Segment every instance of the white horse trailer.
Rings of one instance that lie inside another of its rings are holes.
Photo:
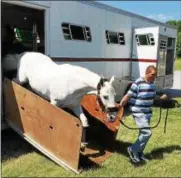
[[[164,23],[159,22],[134,14],[105,5],[97,2],[87,1],[14,1],[2,2],[2,28],[7,24],[12,24],[15,29],[28,29],[30,30],[37,29],[37,33],[39,38],[39,42],[33,46],[34,43],[30,41],[28,46],[32,46],[32,50],[37,50],[46,54],[59,64],[68,63],[85,67],[108,78],[110,78],[113,74],[116,78],[115,87],[118,101],[123,95],[128,84],[133,80],[143,75],[146,67],[151,64],[157,67],[158,73],[156,83],[159,88],[168,88],[173,86],[173,67],[175,55],[175,48],[177,29]],[[22,35],[21,38],[25,38],[26,33],[20,31]]]
[[[4,27],[8,24],[12,26],[16,35],[16,39],[21,42],[31,51],[38,51],[44,53],[58,64],[67,63],[84,67],[109,79],[113,74],[116,79],[114,85],[116,92],[116,100],[119,101],[125,92],[129,84],[133,82],[137,78],[144,75],[145,69],[148,65],[153,65],[157,67],[158,71],[156,80],[156,84],[160,89],[173,87],[173,68],[175,56],[177,30],[175,27],[128,12],[108,6],[98,2],[90,1],[52,1],[2,1],[1,5],[2,13],[1,30],[2,34],[1,39],[3,48],[3,42],[7,39],[8,35]],[[1,72],[3,77],[3,72]],[[2,85],[1,92],[2,94]]]

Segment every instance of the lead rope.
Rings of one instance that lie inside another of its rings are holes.
[[[168,113],[169,109],[167,108],[165,121],[164,124],[164,133],[166,133],[166,127],[167,123]]]
[[[162,105],[163,107],[163,108],[167,109],[165,118],[164,127],[164,133],[166,133],[166,128],[168,117],[168,113],[170,108],[177,108],[181,107],[181,106],[180,102],[179,104],[178,101],[174,100],[169,100],[174,103],[174,107],[173,105],[171,106],[167,106],[167,107]],[[135,130],[140,129],[149,129],[153,128],[152,129],[157,127],[160,123],[162,116],[162,107],[160,107],[160,111],[159,118],[158,122],[155,126],[149,127],[136,128],[127,126],[121,119],[120,117],[119,119],[120,123],[124,126],[129,129]]]
[[[131,127],[127,126],[121,119],[119,119],[120,123],[127,128],[132,130],[145,129],[151,129],[152,127],[152,129],[157,127],[160,123],[162,114],[162,109],[160,106],[160,110],[159,119],[156,125],[151,127],[140,127],[142,128]],[[166,115],[166,119],[165,120],[167,119],[168,113],[167,111]],[[167,110],[168,110],[168,109],[167,108]],[[166,122],[165,121],[165,123],[166,123]]]

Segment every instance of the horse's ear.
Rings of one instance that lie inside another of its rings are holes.
[[[109,83],[112,84],[115,79],[114,76],[112,76]]]
[[[104,78],[101,78],[100,81],[100,85],[103,86],[104,84]]]
[[[101,75],[100,73],[101,78],[105,79],[103,78],[105,78],[102,73]]]

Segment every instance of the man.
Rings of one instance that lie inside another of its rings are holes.
[[[138,138],[134,144],[127,149],[128,152],[131,159],[134,163],[138,163],[142,160],[144,161],[148,161],[148,159],[144,156],[143,152],[146,145],[152,133],[150,128],[142,128],[145,127],[150,127],[150,122],[152,115],[152,110],[151,105],[152,107],[154,97],[156,96],[156,92],[154,82],[157,72],[155,67],[153,66],[148,66],[146,69],[145,73],[145,77],[141,77],[136,80],[131,86],[129,90],[125,96],[121,100],[120,104],[123,108],[128,102],[130,104],[130,108],[134,119],[137,125],[140,129],[139,130],[139,134]],[[163,99],[167,99],[167,95],[163,94],[160,98]]]

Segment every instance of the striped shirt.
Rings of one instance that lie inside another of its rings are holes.
[[[138,78],[131,86],[128,92],[126,93],[131,97],[128,103],[129,103],[131,111],[132,111],[133,115],[134,116],[138,117],[144,114],[144,115],[148,115],[146,116],[151,117],[152,115],[152,109],[151,107],[153,103],[153,99],[156,94],[156,89],[154,83],[148,83],[142,78]]]

